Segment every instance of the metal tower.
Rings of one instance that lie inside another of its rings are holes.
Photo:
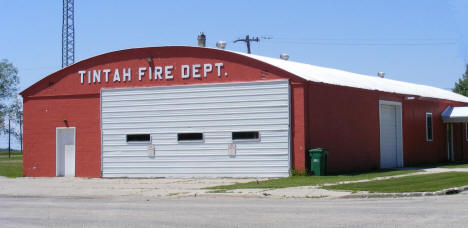
[[[74,29],[74,0],[63,0],[63,12],[62,35],[62,68],[70,65],[74,63],[74,53],[75,45],[74,38],[75,34]]]

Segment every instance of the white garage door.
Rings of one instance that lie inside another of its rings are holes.
[[[401,142],[402,138],[401,125],[401,105],[397,105],[400,103],[386,102],[381,101],[380,108],[380,168],[391,168],[402,167],[402,144]]]
[[[101,94],[102,165],[102,177],[280,177],[289,175],[289,84],[287,80],[264,82],[219,84],[117,89],[102,89]]]

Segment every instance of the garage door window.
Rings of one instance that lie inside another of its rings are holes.
[[[127,134],[126,137],[126,141],[129,143],[149,143],[151,140],[150,134]]]
[[[426,141],[433,141],[433,128],[432,117],[432,113],[426,113]]]
[[[260,139],[259,132],[257,131],[244,131],[240,132],[232,132],[232,140],[235,141],[257,141]]]
[[[203,133],[178,133],[178,137],[177,137],[179,142],[203,142]]]

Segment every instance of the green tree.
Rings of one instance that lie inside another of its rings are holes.
[[[16,97],[18,88],[19,81],[18,72],[17,68],[11,63],[7,62],[9,61],[5,59],[0,62],[0,134],[7,131],[5,124],[6,117],[10,113],[11,109],[12,99]]]
[[[17,96],[7,109],[7,116],[11,119],[11,123],[14,123],[11,128],[9,133],[20,141],[21,149],[22,152],[22,130],[23,110],[23,102],[21,96]],[[8,133],[8,129],[5,129],[5,132]]]
[[[468,96],[468,65],[467,65],[465,73],[462,76],[455,84],[455,86],[452,91],[456,93],[458,93],[465,96]]]

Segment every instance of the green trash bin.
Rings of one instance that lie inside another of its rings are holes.
[[[326,175],[327,169],[327,162],[328,150],[323,148],[317,148],[313,149],[309,149],[309,155],[311,160],[310,162],[311,170],[315,176],[322,176]]]

